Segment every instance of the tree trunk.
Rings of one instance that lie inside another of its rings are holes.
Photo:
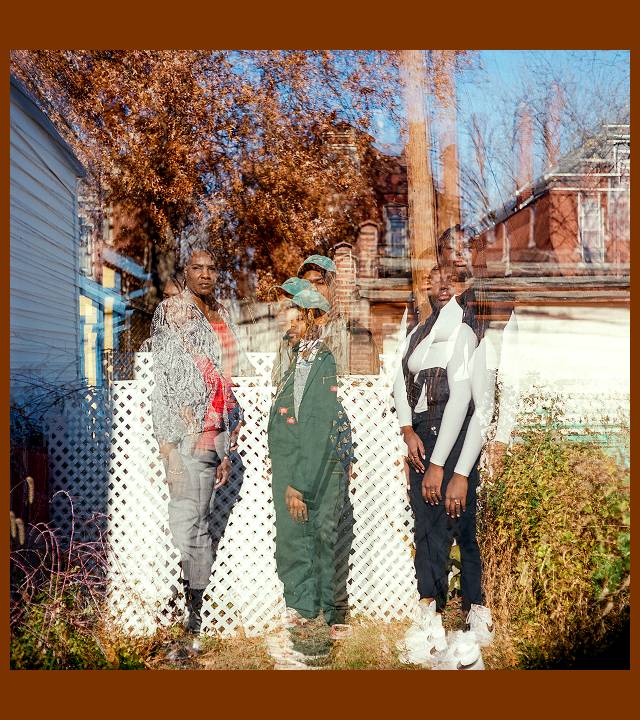
[[[429,158],[429,128],[425,108],[424,80],[425,70],[423,52],[419,50],[404,50],[402,54],[402,63],[408,131],[408,139],[406,148],[409,212],[409,232],[414,302],[422,320],[430,315],[430,306],[426,291],[429,272],[436,262],[436,220],[434,190]]]
[[[461,222],[460,209],[459,168],[457,133],[457,107],[455,77],[455,51],[449,50],[436,51],[440,54],[441,73],[439,79],[439,107],[440,151],[442,167],[442,195],[438,204],[439,234]]]

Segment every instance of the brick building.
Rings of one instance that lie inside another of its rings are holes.
[[[490,213],[472,231],[472,247],[485,247],[487,284],[498,294],[508,292],[521,305],[585,304],[627,306],[629,298],[629,125],[608,125],[577,149],[563,157],[538,180],[526,182],[508,203]],[[412,295],[407,216],[408,210],[406,164],[402,156],[392,157],[379,154],[379,171],[375,190],[379,206],[381,222],[373,219],[362,223],[353,242],[339,242],[332,248],[338,271],[338,296],[345,315],[370,330],[381,352],[395,344],[397,331],[405,307],[412,302]],[[442,197],[436,188],[436,205],[442,204]]]
[[[563,157],[540,178],[521,187],[510,201],[484,218],[475,231],[475,241],[484,246],[488,276],[492,278],[510,278],[514,289],[545,288],[551,296],[586,299],[585,291],[594,296],[594,300],[628,299],[630,247],[629,214],[630,175],[629,171],[630,137],[628,125],[608,125],[577,149]]]
[[[412,298],[411,271],[408,237],[408,197],[406,161],[402,155],[395,157],[377,153],[377,175],[374,190],[378,206],[378,217],[361,222],[353,242],[341,241],[332,248],[337,268],[338,297],[344,316],[353,321],[355,327],[368,328],[380,353],[384,353],[387,339],[395,337],[405,308]],[[355,338],[352,347],[352,354],[358,354],[358,342]]]

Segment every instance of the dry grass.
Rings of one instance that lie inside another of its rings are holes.
[[[200,655],[191,655],[176,662],[167,657],[168,653],[181,644],[184,648],[191,641],[177,629],[170,641],[165,643],[161,653],[147,665],[151,669],[167,669],[172,668],[215,670],[272,670],[275,662],[268,652],[264,638],[250,638],[242,636],[227,638],[202,637]],[[408,669],[399,663],[395,644],[402,636],[408,624],[398,622],[382,623],[361,619],[351,621],[353,629],[352,637],[335,643],[324,669],[336,670],[349,669]]]
[[[328,662],[323,668],[329,670],[422,670],[420,666],[407,666],[399,662],[396,642],[402,639],[410,621],[381,622],[362,618],[354,618],[350,623],[353,629],[352,637],[334,643]],[[273,670],[275,662],[268,652],[264,638],[239,637],[226,639],[203,637],[200,655],[192,655],[179,662],[173,662],[164,657],[159,657],[148,666],[156,669],[252,670]],[[514,665],[513,658],[509,657],[507,649],[509,645],[506,630],[497,630],[496,640],[491,647],[482,649],[486,669],[505,669]],[[460,609],[459,600],[455,598],[449,605],[445,613],[445,625],[448,630],[460,629],[464,627],[465,616]],[[184,644],[189,643],[186,637],[177,630],[176,639]]]
[[[385,623],[362,619],[356,619],[351,622],[353,633],[351,637],[336,643],[333,647],[331,669],[342,669],[408,669],[399,662],[395,643],[401,639],[408,625],[406,622],[395,622]]]
[[[207,670],[231,669],[236,670],[264,670],[273,669],[274,662],[267,650],[266,644],[262,638],[254,638],[239,637],[227,639],[213,639],[203,644],[202,653],[198,660],[199,668]]]

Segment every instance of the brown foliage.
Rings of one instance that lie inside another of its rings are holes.
[[[154,263],[158,253],[175,247],[181,233],[202,236],[220,252],[220,262],[240,273],[270,270],[279,281],[294,270],[301,255],[325,251],[334,241],[351,238],[360,221],[376,217],[375,167],[380,155],[372,147],[369,132],[376,115],[398,123],[400,94],[397,52],[389,51],[268,50],[256,51],[158,50],[13,50],[10,67],[27,85],[87,167],[100,195],[126,218],[115,246],[142,262]],[[435,61],[430,68],[432,87],[437,87],[442,68]]]
[[[396,113],[397,81],[395,53],[354,51],[50,51],[13,51],[12,70],[26,83],[89,170],[94,183],[106,192],[106,200],[138,223],[138,231],[129,232],[125,243],[135,248],[147,240],[162,249],[172,247],[183,230],[194,227],[220,250],[225,261],[236,268],[272,267],[272,251],[292,244],[291,261],[274,270],[278,278],[290,271],[300,254],[326,249],[327,244],[353,230],[372,207],[368,127],[375,112]],[[330,140],[339,120],[356,129],[352,139],[338,147]]]

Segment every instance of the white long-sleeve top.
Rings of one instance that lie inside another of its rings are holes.
[[[437,367],[446,368],[449,391],[449,396],[443,414],[435,446],[429,461],[435,465],[444,466],[460,432],[472,397],[471,382],[472,358],[477,345],[476,335],[468,325],[462,322],[463,313],[454,296],[441,310],[438,318],[429,334],[417,345],[408,361],[409,372],[415,377],[422,370]],[[393,393],[396,410],[401,427],[412,425],[412,411],[407,397],[405,380],[402,365],[400,365],[394,382]],[[415,407],[414,412],[422,412],[428,409],[425,386]],[[407,337],[402,349],[402,358],[406,354],[412,334],[418,330],[417,326]]]
[[[462,450],[455,468],[455,472],[468,477],[482,449],[494,413],[496,382],[500,382],[502,387],[495,440],[508,444],[515,424],[519,399],[519,376],[517,342],[517,322],[514,311],[503,329],[490,328],[477,347],[472,358],[471,379],[472,396],[475,408],[466,433]]]
[[[516,423],[520,400],[521,389],[520,378],[521,367],[519,355],[518,326],[515,310],[513,311],[507,324],[502,332],[502,339],[498,375],[498,381],[501,386],[498,420],[495,440],[508,444],[510,440]]]

